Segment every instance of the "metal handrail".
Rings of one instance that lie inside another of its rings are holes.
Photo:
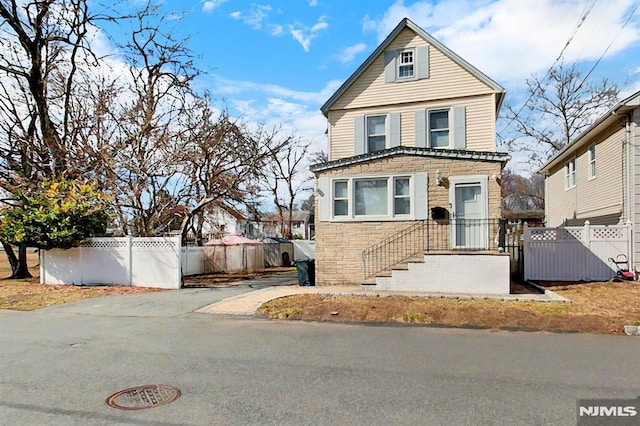
[[[499,219],[453,219],[449,220],[429,220],[419,221],[375,244],[362,251],[365,279],[372,277],[398,263],[422,253],[430,251],[455,250],[493,250],[504,249],[505,243],[506,221]],[[463,234],[463,242],[454,240],[454,238],[460,239]]]
[[[365,278],[372,277],[377,273],[386,269],[406,259],[410,258],[423,251],[425,247],[425,221],[419,221],[389,237],[369,247],[362,252]]]

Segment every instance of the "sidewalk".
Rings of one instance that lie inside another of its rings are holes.
[[[351,295],[377,297],[400,296],[432,298],[446,298],[466,300],[498,300],[507,301],[511,300],[548,302],[554,300],[553,295],[543,294],[538,295],[530,294],[486,295],[477,295],[445,293],[399,292],[364,290],[357,286],[313,286],[309,287],[289,286],[278,286],[265,288],[231,297],[203,307],[195,311],[197,313],[250,316],[254,315],[261,305],[273,299],[299,294]]]
[[[259,307],[264,303],[277,298],[298,294],[353,294],[357,292],[363,292],[356,286],[352,287],[340,286],[328,286],[318,287],[314,286],[306,287],[301,287],[297,286],[277,287],[270,287],[228,298],[219,302],[203,307],[195,311],[199,313],[230,315],[254,315]]]

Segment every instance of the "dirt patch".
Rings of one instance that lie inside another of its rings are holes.
[[[196,275],[185,277],[184,284],[184,288],[204,288],[227,287],[237,285],[242,281],[271,276],[294,271],[297,269],[293,267],[274,267],[265,269],[263,272],[251,273],[234,273],[230,274],[222,273]]]
[[[479,327],[497,329],[522,329],[613,334],[622,334],[624,325],[640,324],[640,284],[630,283],[595,283],[576,285],[559,285],[555,284],[547,287],[572,300],[572,304],[511,301],[473,301],[449,299],[431,299],[397,296],[387,297],[299,295],[277,299],[263,305],[259,311],[270,318],[352,322],[387,322],[442,325],[461,327]]]
[[[0,309],[29,310],[90,298],[109,295],[135,293],[154,291],[161,291],[161,289],[142,288],[138,287],[94,286],[50,285],[39,285],[38,253],[30,251],[28,255],[29,270],[34,277],[30,279],[0,279]],[[0,251],[0,277],[6,277],[12,274],[4,251]]]

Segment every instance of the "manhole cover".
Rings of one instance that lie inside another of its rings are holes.
[[[114,408],[125,410],[138,410],[160,406],[168,404],[178,399],[181,395],[181,391],[174,387],[163,385],[145,385],[131,388],[119,391],[107,398],[106,404]]]

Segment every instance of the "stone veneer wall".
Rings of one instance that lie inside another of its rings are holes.
[[[321,222],[316,219],[315,230],[316,252],[316,285],[360,285],[364,280],[362,251],[372,245],[411,225],[413,221],[349,221],[339,222],[327,221]],[[316,178],[325,177],[354,176],[381,173],[405,173],[428,172],[428,208],[435,206],[442,206],[449,209],[449,186],[446,178],[450,176],[478,175],[501,176],[502,163],[485,161],[411,156],[397,156],[334,169],[317,173]],[[501,188],[495,179],[488,178],[488,208],[489,218],[500,218]],[[438,186],[434,176],[437,169],[445,179],[443,186]],[[316,218],[320,217],[316,209]]]

